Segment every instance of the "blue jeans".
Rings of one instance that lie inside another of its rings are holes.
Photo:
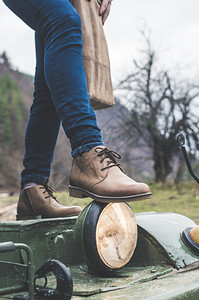
[[[6,5],[29,26],[35,31],[36,43],[36,69],[34,85],[34,100],[30,110],[30,114],[25,136],[25,144],[24,169],[22,172],[22,185],[26,182],[35,182],[43,185],[50,174],[50,166],[52,161],[60,124],[61,123],[67,136],[70,140],[73,157],[84,152],[89,150],[98,145],[103,145],[101,134],[96,122],[96,117],[94,112],[90,105],[90,101],[87,89],[85,73],[82,58],[82,45],[81,22],[80,18],[76,11],[68,0],[3,0]]]

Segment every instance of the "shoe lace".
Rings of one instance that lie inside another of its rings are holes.
[[[43,194],[47,193],[48,195],[45,196],[45,198],[50,198],[51,197],[58,202],[56,198],[56,197],[52,194],[56,192],[54,189],[45,183],[44,185],[40,187],[40,189],[44,189]]]
[[[108,160],[107,161],[107,166],[102,168],[101,171],[102,171],[109,168],[117,166],[123,171],[121,167],[120,163],[118,163],[116,159],[121,159],[121,157],[119,153],[115,151],[111,150],[107,148],[96,147],[95,152],[97,152],[97,156],[102,156],[102,159],[100,161],[101,164],[105,159],[110,159]]]

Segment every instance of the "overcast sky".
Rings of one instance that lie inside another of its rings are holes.
[[[132,63],[132,59],[140,57],[140,50],[142,46],[139,30],[146,24],[151,31],[152,42],[159,55],[160,60],[162,64],[169,68],[175,68],[182,63],[185,74],[178,74],[184,77],[191,75],[195,77],[199,76],[199,0],[194,0],[113,0],[111,14],[104,27],[107,38],[109,49],[112,71],[113,82],[115,83],[131,70]],[[0,53],[5,50],[10,58],[13,65],[20,70],[33,75],[35,63],[34,44],[34,32],[10,12],[1,1],[0,4]]]

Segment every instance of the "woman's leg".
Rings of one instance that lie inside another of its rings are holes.
[[[77,155],[74,160],[70,180],[70,193],[80,197],[90,196],[99,201],[133,201],[137,199],[147,198],[151,196],[149,188],[145,183],[137,183],[124,174],[115,159],[118,155],[104,147],[97,147],[103,145],[100,131],[97,126],[95,114],[90,105],[89,97],[87,92],[86,81],[82,58],[81,23],[79,16],[68,0],[4,0],[5,3],[23,20],[30,26],[41,34],[44,40],[44,71],[45,77],[53,102],[66,134],[70,138],[73,156]]]
[[[46,83],[44,72],[44,43],[42,35],[38,32],[35,34],[36,52],[36,69],[34,83],[34,100],[30,110],[30,114],[25,136],[25,148],[24,167],[21,180],[22,186],[28,182],[33,182],[43,184],[46,182],[50,175],[50,167],[53,157],[54,150],[58,134],[60,123],[60,121],[53,103],[50,92]]]
[[[70,140],[72,149],[72,155],[74,156],[90,149],[98,145],[103,145],[101,134],[96,122],[96,117],[94,112],[90,105],[90,100],[87,92],[86,79],[83,65],[82,56],[81,21],[79,16],[76,11],[68,0],[17,0],[3,0],[8,7],[31,27],[42,35],[45,44],[44,51],[44,70],[45,78],[53,100],[58,116],[61,121],[66,134]]]
[[[50,166],[53,156],[54,149],[60,124],[60,119],[57,113],[56,104],[58,99],[53,100],[46,80],[44,64],[49,60],[45,57],[47,48],[46,41],[47,37],[43,33],[44,27],[38,25],[43,17],[42,12],[40,15],[40,9],[38,10],[27,1],[8,1],[5,3],[30,26],[37,31],[36,34],[36,51],[37,61],[35,79],[34,101],[30,111],[30,115],[25,138],[25,143],[26,151],[24,159],[24,164],[25,168],[22,173],[22,187],[26,182],[39,183],[37,184],[29,184],[28,188],[22,189],[20,195],[17,210],[18,215],[16,219],[26,219],[33,218],[39,215],[43,217],[65,217],[79,214],[81,212],[81,208],[77,206],[65,207],[58,203],[52,194],[52,190],[45,183],[50,173]],[[37,1],[33,4],[35,5]]]

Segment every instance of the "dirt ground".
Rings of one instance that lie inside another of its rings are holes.
[[[17,201],[10,200],[6,201],[1,201],[1,198],[0,200],[0,221],[15,221],[16,219],[16,213]]]

